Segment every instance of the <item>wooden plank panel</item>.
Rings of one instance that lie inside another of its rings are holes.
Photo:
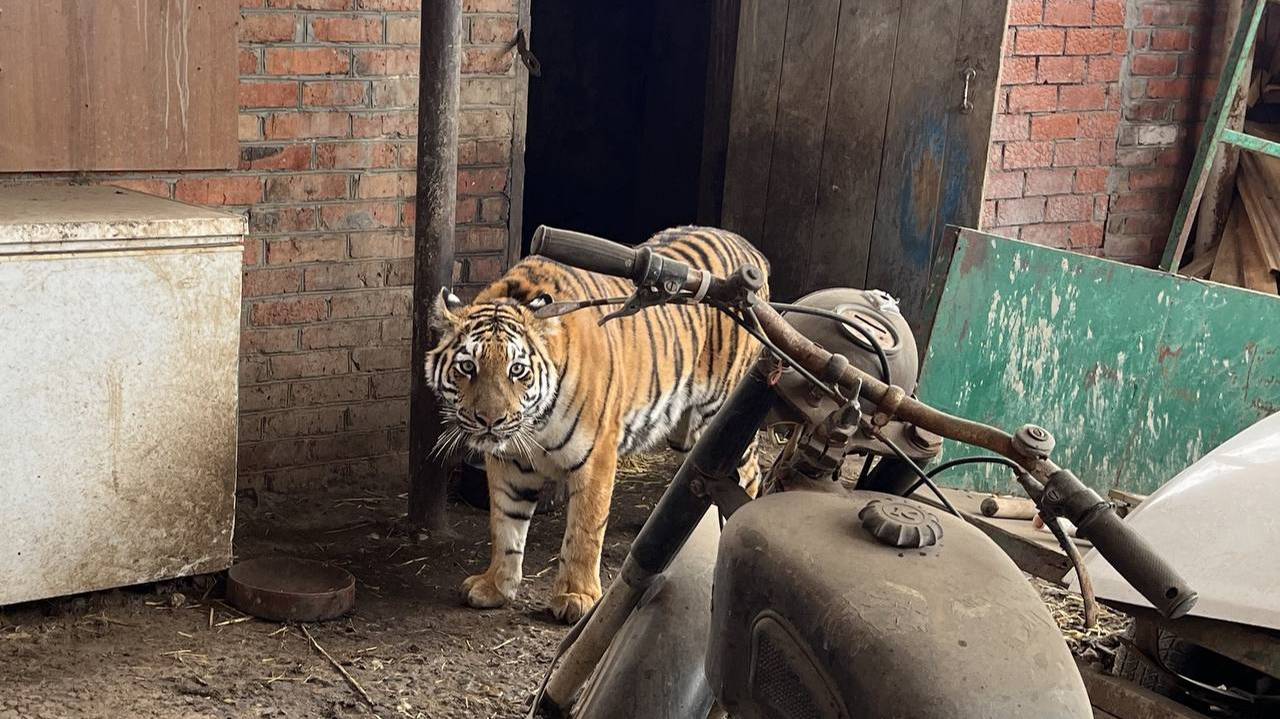
[[[960,236],[942,295],[918,390],[922,399],[940,408],[1011,429],[1029,421],[1047,427],[1059,440],[1054,458],[1099,491],[1114,487],[1147,494],[1226,439],[1280,408],[1280,324],[1258,321],[1280,314],[1278,297],[964,230]],[[1004,469],[974,469],[951,478],[964,480],[963,486],[984,491],[1017,491]],[[977,451],[946,442],[943,458],[972,455]]]
[[[704,111],[703,145],[699,182],[698,224],[722,227],[721,217],[724,197],[725,175],[734,80],[738,29],[742,0],[712,0],[710,37],[708,42],[707,75]]]
[[[0,128],[0,171],[114,170],[232,168],[238,163],[236,36],[237,4],[231,0],[70,0],[58,3],[0,0]]]
[[[919,323],[936,228],[937,211],[948,138],[947,121],[959,97],[941,97],[944,88],[955,88],[953,63],[960,34],[963,0],[905,0],[901,19],[896,63],[887,122],[888,129],[866,282],[864,286],[884,289],[900,299],[904,315],[914,323]]]
[[[861,286],[865,282],[886,131],[885,125],[902,0],[845,0],[841,5],[822,160],[808,272],[803,284],[805,290],[833,286]]]
[[[766,196],[766,216],[760,246],[772,264],[770,291],[781,300],[790,300],[804,293],[812,251],[811,237],[818,191],[818,182],[832,73],[840,0],[806,0],[792,4],[787,19],[776,125],[773,140],[771,169]]]
[[[742,235],[754,243],[759,243],[763,230],[782,62],[789,2],[785,0],[743,0],[738,34],[737,57],[726,164],[722,223],[725,228]]]

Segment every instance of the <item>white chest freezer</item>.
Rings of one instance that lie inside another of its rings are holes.
[[[26,185],[0,186],[0,605],[219,570],[230,565],[236,467],[237,381],[244,219],[237,215],[107,187]]]

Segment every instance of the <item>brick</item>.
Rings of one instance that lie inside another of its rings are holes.
[[[993,200],[987,200],[982,203],[979,220],[979,229],[989,231],[995,226],[996,208],[997,203]]]
[[[1114,30],[1107,28],[1074,28],[1066,31],[1065,42],[1065,53],[1071,55],[1091,55],[1110,54],[1116,52],[1123,52],[1123,47],[1117,48],[1117,44],[1126,44],[1122,30]]]
[[[490,194],[505,191],[507,184],[509,171],[505,168],[493,168],[491,169],[463,169],[459,171],[457,185],[459,195],[484,194]]]
[[[354,320],[352,321],[334,321],[303,327],[301,335],[301,343],[304,348],[315,349],[346,347],[355,347],[378,344],[381,339],[380,320]]]
[[[384,341],[390,343],[398,341],[411,341],[413,332],[411,319],[407,317],[396,317],[398,318],[384,319],[382,322],[382,334]],[[467,297],[460,294],[464,301],[469,301]]]
[[[243,109],[254,108],[265,108],[296,107],[298,103],[298,86],[296,82],[285,81],[281,82],[241,82],[238,86],[238,106]]]
[[[399,206],[392,203],[347,203],[336,205],[324,205],[320,211],[320,225],[322,229],[335,230],[354,230],[383,228],[396,226],[399,219]]]
[[[1190,79],[1185,78],[1171,79],[1164,79],[1154,78],[1146,82],[1146,97],[1157,99],[1186,99],[1190,97],[1192,88]]]
[[[244,297],[253,297],[291,293],[299,291],[302,286],[302,271],[294,269],[259,269],[244,272],[242,280],[242,289]]]
[[[367,375],[347,375],[292,383],[291,387],[295,405],[302,406],[348,402],[365,399],[369,397],[369,381]]]
[[[267,13],[261,14],[255,13],[242,15],[239,23],[238,38],[241,43],[267,43],[290,42],[297,38],[297,15],[290,13]]]
[[[350,70],[351,60],[347,50],[335,48],[268,48],[265,52],[265,65],[267,73],[273,75],[332,75],[345,74]]]
[[[242,145],[240,151],[240,169],[304,170],[309,169],[311,161],[311,146],[304,144],[292,144],[290,145]]]
[[[1137,54],[1130,61],[1130,72],[1136,76],[1167,76],[1175,74],[1178,68],[1176,55],[1143,54]]]
[[[1037,224],[1022,228],[1020,239],[1040,245],[1061,248],[1068,246],[1069,226],[1065,224]]]
[[[1023,225],[1035,223],[1042,221],[1044,217],[1045,199],[1037,197],[1035,198],[1028,198],[1001,200],[997,203],[997,222],[1001,225]]]
[[[398,258],[411,257],[413,253],[413,237],[408,234],[380,233],[358,233],[352,235],[350,241],[350,250],[352,259],[373,258]]]
[[[1013,142],[1005,145],[1003,157],[1003,166],[1005,170],[1041,167],[1048,167],[1052,166],[1053,150],[1053,142]]]
[[[304,278],[304,288],[309,291],[375,288],[383,286],[388,269],[385,262],[349,262],[318,265],[307,268]]]
[[[459,112],[459,138],[496,137],[510,138],[512,132],[513,124],[512,111],[508,109],[469,109]]]
[[[1074,193],[1097,193],[1106,191],[1107,182],[1110,172],[1110,168],[1078,168],[1075,173]]]
[[[317,144],[316,149],[316,168],[321,169],[345,169],[388,168],[396,165],[396,151],[395,146],[384,142],[345,142]]]
[[[363,457],[384,453],[393,450],[390,437],[386,431],[358,433],[345,433],[312,439],[311,451],[316,460],[325,461]]]
[[[1077,83],[1084,80],[1086,67],[1085,57],[1075,56],[1064,56],[1062,57],[1043,57],[1039,58],[1037,77],[1038,82],[1045,83]]]
[[[1098,26],[1123,26],[1125,22],[1126,0],[1094,0],[1094,12],[1093,25]]]
[[[515,82],[513,78],[468,77],[461,82],[460,91],[460,103],[464,106],[489,105],[510,105],[514,102],[515,90]]]
[[[1090,26],[1093,22],[1093,0],[1045,0],[1043,19],[1044,24],[1060,26]]]
[[[366,10],[384,11],[395,12],[418,12],[421,8],[421,0],[359,0],[359,8]]]
[[[262,326],[295,324],[313,322],[323,319],[327,316],[327,304],[322,298],[306,297],[287,299],[252,302],[250,314],[252,324]]]
[[[1055,113],[1053,114],[1032,116],[1030,127],[1030,139],[1035,140],[1052,140],[1077,138],[1080,116],[1075,113]]]
[[[1017,28],[1014,55],[1059,55],[1063,53],[1064,47],[1064,31],[1059,29],[1035,28]]]
[[[512,16],[483,16],[473,18],[471,24],[471,33],[470,38],[472,43],[481,44],[508,44],[514,40],[516,33],[516,18]]]
[[[409,366],[410,352],[408,346],[396,348],[392,347],[366,348],[352,350],[352,363],[358,371],[375,371],[403,369]]]
[[[992,127],[991,138],[992,142],[1025,140],[1029,138],[1029,116],[1024,114],[997,114],[994,118]]]
[[[372,104],[376,107],[382,108],[401,107],[416,107],[418,96],[418,78],[406,76],[373,81],[372,86]]]
[[[399,44],[414,45],[418,44],[421,36],[420,21],[418,17],[400,17],[398,18],[388,18],[386,26],[386,41],[390,44]]]
[[[298,341],[299,331],[295,328],[271,328],[267,329],[246,329],[241,331],[240,340],[240,351],[242,355],[253,354],[288,352],[298,349]]]
[[[505,227],[472,227],[464,229],[463,236],[459,241],[457,251],[463,253],[499,252],[505,250],[507,245],[507,232]]]
[[[1093,198],[1089,196],[1067,195],[1048,197],[1045,209],[1045,222],[1069,222],[1090,220],[1093,216]]]
[[[466,281],[484,283],[493,282],[500,278],[505,269],[503,259],[498,256],[476,256],[464,258]]]
[[[313,18],[310,22],[310,36],[315,40],[323,42],[348,43],[377,43],[383,40],[383,25],[381,16],[372,16],[327,16]]]
[[[407,75],[417,75],[419,67],[419,53],[416,49],[358,49],[354,51],[354,67],[356,74],[366,76]]]
[[[348,429],[355,430],[369,430],[386,427],[407,426],[409,416],[409,403],[403,400],[393,400],[389,401],[363,403],[352,407],[348,412]],[[385,350],[371,350],[371,352],[388,352]]]
[[[1118,193],[1112,207],[1118,212],[1124,212],[1148,210],[1154,210],[1164,206],[1168,198],[1161,192],[1130,192]]]
[[[491,46],[487,47],[464,47],[462,51],[462,74],[505,74],[511,70],[512,64],[513,49],[505,46]]]
[[[243,114],[238,115],[238,140],[243,141],[250,141],[261,140],[263,136],[261,119],[257,115]]]
[[[241,412],[262,410],[283,407],[287,405],[289,397],[288,386],[284,384],[266,384],[268,385],[241,386],[239,394],[239,407]]]
[[[1144,190],[1149,189],[1172,188],[1178,185],[1181,178],[1179,172],[1171,168],[1142,168],[1132,170],[1129,174],[1128,189],[1133,190]]]
[[[1091,85],[1067,86],[1061,87],[1059,93],[1059,109],[1064,110],[1100,110],[1105,108],[1107,99],[1106,85],[1101,84]]]
[[[1152,32],[1150,45],[1152,50],[1173,51],[1184,51],[1189,49],[1191,45],[1191,34],[1188,30],[1176,29],[1157,29]]]
[[[266,257],[268,265],[276,265],[306,262],[328,262],[341,260],[345,257],[346,243],[345,236],[308,236],[302,237],[267,241]]]
[[[983,192],[984,199],[1006,199],[1022,197],[1024,188],[1024,173],[1017,171],[1012,172],[988,172]]]
[[[330,350],[328,351],[312,351],[290,354],[281,354],[273,356],[270,361],[271,376],[276,379],[294,379],[345,374],[350,370],[347,350]]]
[[[259,65],[259,55],[257,51],[250,49],[240,48],[237,53],[237,64],[239,75],[253,75],[258,73]]]
[[[258,356],[256,357],[242,357],[238,369],[238,382],[243,385],[260,383],[266,381],[268,377],[268,359]]]
[[[266,199],[270,202],[315,201],[325,200],[342,199],[348,198],[348,175],[336,174],[303,174],[271,177],[266,180]]]
[[[268,6],[275,8],[293,8],[307,10],[348,10],[353,8],[355,0],[268,0]]]
[[[1191,17],[1190,9],[1181,5],[1176,5],[1169,2],[1148,2],[1141,9],[1141,24],[1148,26],[1174,26],[1187,24]]]
[[[220,177],[199,179],[193,178],[182,178],[176,183],[174,196],[177,200],[195,204],[219,206],[228,205],[250,205],[259,202],[262,197],[262,183],[259,177],[224,176]]]
[[[1103,246],[1104,236],[1104,226],[1099,222],[1072,223],[1069,228],[1069,246],[1073,248],[1097,248]]]
[[[1082,115],[1079,131],[1079,137],[1106,140],[1116,139],[1120,118],[1118,112],[1090,112]]]
[[[331,316],[336,319],[399,316],[408,315],[411,307],[411,292],[401,288],[390,288],[388,289],[343,293],[333,295],[330,300]]]
[[[506,223],[509,218],[509,203],[507,197],[487,197],[480,200],[480,221],[487,223]]]
[[[1029,86],[1015,86],[1009,90],[1009,113],[1045,111],[1050,111],[1058,108],[1058,90],[1057,86],[1041,85],[1033,85]]]
[[[1068,169],[1036,169],[1027,171],[1025,195],[1054,195],[1070,193],[1072,189],[1072,183],[1075,171]]]
[[[301,410],[295,409],[288,412],[269,415],[264,418],[262,430],[264,438],[273,439],[302,436],[329,435],[342,431],[345,427],[346,412],[343,408],[326,407],[317,409]]]
[[[343,112],[286,112],[273,113],[265,119],[265,138],[270,139],[291,139],[337,137],[348,137],[351,133],[351,116]]]
[[[169,182],[163,180],[145,179],[132,179],[130,180],[113,180],[104,184],[150,195],[162,197],[172,197],[173,191],[173,185]]]
[[[356,196],[360,199],[377,199],[407,197],[413,197],[415,193],[416,177],[415,173],[403,172],[392,172],[390,173],[369,173],[358,176],[358,180]]]
[[[1086,78],[1090,83],[1107,82],[1113,82],[1119,80],[1124,57],[1118,56],[1090,56],[1088,60]]]
[[[243,266],[248,267],[256,266],[260,265],[265,252],[262,247],[263,243],[260,239],[253,237],[247,237],[243,242],[242,262]]]
[[[417,116],[415,111],[404,111],[367,114],[354,114],[352,120],[352,136],[359,138],[412,137],[416,135],[417,125]]]
[[[1041,23],[1043,16],[1043,0],[1010,0],[1008,7],[1008,25],[1014,26],[1019,25],[1037,25]]]
[[[1100,161],[1100,155],[1099,142],[1095,140],[1069,140],[1055,143],[1053,167],[1096,166]]]
[[[257,441],[261,439],[261,418],[256,416],[240,417],[238,423],[238,441],[242,443],[253,441]]]
[[[463,0],[462,6],[464,12],[471,13],[513,13],[516,9],[515,4],[516,0]]]
[[[508,164],[510,158],[511,142],[509,137],[482,140],[476,141],[476,152],[475,163],[480,165],[491,164]]]
[[[411,373],[407,372],[394,372],[376,375],[372,378],[373,396],[378,399],[394,397],[408,397]]]
[[[302,103],[307,106],[326,107],[358,106],[367,104],[369,96],[369,84],[362,81],[312,81],[302,83]]]

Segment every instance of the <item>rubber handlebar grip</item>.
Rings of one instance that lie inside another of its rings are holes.
[[[1196,602],[1197,594],[1177,572],[1155,552],[1147,541],[1130,527],[1108,506],[1103,505],[1092,512],[1078,526],[1079,533],[1090,541],[1117,571],[1166,618],[1177,618],[1186,614]]]
[[[585,233],[549,227],[544,225],[535,230],[531,244],[531,252],[568,265],[593,272],[637,281],[636,275],[645,269],[637,266],[637,251],[630,247]]]

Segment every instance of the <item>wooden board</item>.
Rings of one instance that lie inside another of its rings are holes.
[[[0,0],[0,141],[0,171],[64,171],[234,168],[238,162],[236,35],[238,4],[232,0],[69,0],[55,3],[26,0]]]
[[[1280,298],[1241,289],[965,230],[960,232],[941,287],[919,389],[920,398],[942,409],[1011,429],[1029,422],[1047,427],[1057,438],[1056,460],[1100,492],[1115,487],[1148,494],[1222,442],[1280,408],[1280,323],[1259,320],[1280,315]],[[978,490],[1017,492],[1004,470],[979,468],[947,478]],[[978,453],[947,442],[943,459]]]
[[[757,244],[771,262],[771,279],[784,295],[806,285],[811,260],[831,259],[813,256],[812,234],[828,109],[840,0],[798,0],[792,2],[787,16],[776,123],[772,139],[770,174],[766,196],[767,216]]]
[[[802,288],[850,285],[851,271],[858,284],[864,283],[876,203],[875,193],[866,190],[880,185],[881,161],[886,133],[884,118],[889,102],[899,22],[900,0],[867,0],[842,3],[834,64],[832,69],[829,105],[813,230],[809,255],[823,260],[810,263]]]
[[[789,2],[782,0],[743,0],[741,10],[724,185],[723,226],[757,243],[763,233],[775,122],[777,112],[784,39]]]

